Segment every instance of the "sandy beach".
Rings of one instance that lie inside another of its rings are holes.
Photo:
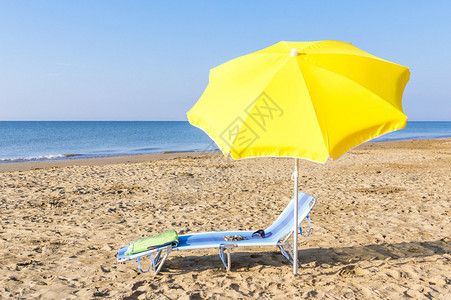
[[[0,165],[0,198],[2,217],[0,223],[0,298],[48,299],[95,298],[122,299],[223,299],[256,298],[279,299],[307,298],[312,299],[397,299],[402,298],[425,299],[451,299],[451,215],[450,210],[451,172],[451,139],[371,143],[357,147],[336,160],[323,165],[301,160],[300,189],[319,200],[311,215],[313,229],[310,238],[300,238],[299,249],[300,265],[299,276],[292,275],[292,266],[275,247],[242,248],[232,251],[232,272],[226,272],[216,249],[172,253],[159,275],[139,273],[135,262],[116,263],[117,250],[135,239],[155,235],[172,228],[180,234],[229,229],[255,230],[267,227],[282,211],[292,196],[292,180],[293,160],[282,158],[262,158],[237,161],[225,158],[217,153],[191,153],[111,158],[106,160],[92,160]]]

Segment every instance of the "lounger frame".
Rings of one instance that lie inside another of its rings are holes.
[[[179,245],[176,247],[166,246],[131,255],[125,255],[128,246],[123,247],[118,251],[117,261],[122,262],[130,260],[137,259],[138,268],[141,272],[146,273],[152,269],[155,275],[159,273],[164,263],[172,251],[190,250],[219,248],[219,255],[227,271],[231,271],[231,252],[233,248],[238,247],[265,246],[277,246],[283,255],[292,263],[294,255],[291,242],[294,231],[293,227],[294,209],[294,199],[292,199],[285,209],[272,225],[265,230],[267,237],[263,238],[259,237],[252,237],[253,231],[222,231],[201,233],[184,235],[179,236]],[[299,191],[298,200],[299,209],[298,212],[298,227],[302,237],[310,236],[311,226],[309,214],[315,205],[317,200],[313,197]],[[148,270],[142,270],[140,258],[147,255],[150,257],[151,263]],[[225,235],[233,236],[238,235],[245,237],[245,240],[229,242],[224,240]],[[301,222],[307,218],[309,228],[307,236],[302,234]]]

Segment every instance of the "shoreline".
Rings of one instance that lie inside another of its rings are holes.
[[[101,166],[108,165],[132,163],[149,162],[159,160],[165,160],[190,157],[218,156],[222,156],[222,154],[219,150],[209,152],[195,151],[160,153],[156,153],[129,155],[105,157],[99,157],[61,160],[8,163],[0,164],[0,173],[9,172],[25,171],[41,169],[55,168],[77,166]],[[426,146],[430,146],[431,143],[447,140],[451,141],[451,138],[440,138],[438,139],[427,139],[407,140],[397,141],[369,142],[363,143],[348,151],[351,152],[358,149],[373,148],[397,147],[401,146],[404,147],[409,144],[416,143],[415,148],[419,145]]]
[[[54,168],[76,166],[99,166],[119,164],[130,163],[135,163],[178,158],[189,157],[196,157],[220,155],[220,152],[207,152],[193,151],[191,152],[181,152],[161,153],[139,154],[133,155],[117,156],[94,158],[70,159],[65,160],[45,161],[28,162],[8,163],[0,164],[0,173],[7,172],[24,171],[49,168]]]

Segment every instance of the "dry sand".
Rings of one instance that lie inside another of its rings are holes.
[[[293,159],[264,158],[235,161],[216,155],[154,160],[148,158],[139,162],[123,158],[102,163],[91,161],[85,164],[73,161],[71,167],[56,163],[48,165],[10,165],[0,173],[1,226],[0,231],[0,298],[100,298],[127,299],[276,298],[330,298],[369,299],[380,298],[451,299],[451,225],[450,220],[451,162],[451,139],[366,144],[351,151],[338,160],[323,165],[302,161],[300,188],[319,199],[311,215],[313,228],[310,238],[300,238],[300,269],[298,277],[292,274],[292,267],[275,247],[245,248],[235,249],[232,254],[232,272],[225,272],[216,249],[172,253],[159,275],[142,274],[137,270],[135,262],[116,263],[117,250],[135,239],[156,234],[168,229],[175,229],[181,234],[204,231],[233,229],[254,230],[267,227],[284,208],[292,194]]]

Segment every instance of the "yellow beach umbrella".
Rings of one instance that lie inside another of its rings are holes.
[[[234,59],[211,70],[209,84],[201,97],[191,110],[187,113],[189,122],[205,131],[216,143],[225,156],[230,155],[235,159],[264,156],[295,157],[295,197],[297,197],[298,158],[324,163],[328,157],[336,159],[350,149],[366,141],[386,133],[403,128],[407,119],[402,110],[402,95],[410,74],[408,68],[383,60],[358,49],[351,44],[337,41],[322,41],[318,42],[281,42],[259,51]],[[295,206],[294,243],[294,274],[297,272],[297,210]]]

